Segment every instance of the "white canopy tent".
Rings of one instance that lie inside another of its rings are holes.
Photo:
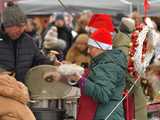
[[[51,14],[54,12],[68,11],[73,12],[78,12],[87,9],[93,10],[95,12],[107,13],[114,14],[119,13],[123,13],[127,15],[131,13],[132,8],[132,4],[137,5],[141,14],[144,14],[143,9],[143,0],[61,0],[65,6],[67,8],[62,7],[60,4],[59,0],[20,0],[18,3],[25,13],[31,15],[38,15]],[[148,15],[153,16],[160,16],[160,0],[150,0],[150,9],[148,13]]]
[[[160,0],[149,0],[150,6],[149,10],[148,11],[148,15],[151,16],[160,16]],[[124,2],[126,1],[131,3],[136,6],[137,6],[138,9],[141,14],[144,15],[144,7],[143,6],[144,0],[120,0]]]
[[[130,5],[122,2],[121,0],[61,0],[66,7],[66,9],[60,5],[59,1],[57,0],[22,0],[18,2],[19,6],[26,12],[26,14],[34,15],[35,14],[50,14],[54,12],[63,11],[77,12],[81,11],[85,9],[90,9],[96,12],[102,12],[114,14],[119,13],[129,14],[130,12]]]

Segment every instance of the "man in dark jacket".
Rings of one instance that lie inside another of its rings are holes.
[[[57,30],[58,34],[58,38],[64,40],[66,42],[67,46],[66,50],[67,50],[71,47],[73,38],[72,36],[71,29],[67,28],[65,24],[64,16],[61,14],[59,14],[56,16],[55,25],[56,26],[58,31]]]
[[[24,82],[25,76],[28,70],[32,67],[37,65],[46,64],[51,64],[51,62],[44,56],[41,53],[30,36],[24,33],[24,27],[26,22],[26,18],[24,14],[18,6],[13,4],[9,4],[7,8],[4,10],[3,17],[3,21],[4,31],[0,33],[0,67],[8,71],[13,72],[17,75],[15,76],[17,80]]]

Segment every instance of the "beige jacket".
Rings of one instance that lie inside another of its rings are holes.
[[[0,120],[36,120],[34,116],[30,110],[26,105],[29,100],[29,97],[27,87],[26,87],[21,83],[16,81],[16,79],[5,74],[0,74]]]

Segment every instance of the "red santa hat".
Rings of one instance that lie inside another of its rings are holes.
[[[101,29],[102,28],[106,29],[110,32],[114,32],[114,27],[112,22],[112,18],[111,15],[105,14],[94,14],[91,19],[88,25],[89,29],[92,29],[91,32],[95,32],[97,29]]]
[[[99,48],[105,50],[111,50],[112,48],[112,35],[105,29],[100,29],[98,30],[92,34],[89,40],[88,41],[88,45]]]

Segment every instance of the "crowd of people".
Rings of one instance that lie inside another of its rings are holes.
[[[3,22],[1,23],[0,36],[0,107],[0,120],[10,120],[14,118],[17,120],[35,120],[34,116],[27,106],[26,104],[29,100],[29,96],[27,92],[27,88],[22,84],[25,84],[25,76],[29,69],[35,66],[46,64],[52,65],[69,64],[76,64],[85,68],[85,72],[83,76],[78,75],[78,74],[70,76],[67,79],[78,81],[79,86],[81,90],[81,96],[79,102],[77,120],[105,120],[108,116],[108,120],[129,120],[133,119],[140,120],[147,120],[146,100],[144,94],[148,96],[150,100],[154,97],[144,90],[142,90],[140,82],[136,86],[137,88],[133,90],[133,94],[127,96],[126,101],[121,102],[123,96],[127,94],[127,90],[131,87],[136,79],[140,77],[144,79],[144,76],[135,68],[136,54],[139,54],[136,48],[139,48],[138,40],[140,39],[139,35],[145,26],[149,26],[150,31],[154,31],[152,37],[155,42],[145,42],[141,45],[143,49],[140,58],[142,63],[146,60],[145,55],[154,49],[154,52],[149,61],[148,66],[151,64],[158,66],[159,64],[159,51],[160,29],[160,25],[157,20],[149,20],[143,19],[139,13],[135,11],[129,16],[121,15],[119,22],[120,23],[114,22],[111,15],[105,14],[98,14],[88,10],[82,12],[74,17],[68,13],[57,13],[50,16],[49,20],[45,20],[45,24],[42,25],[40,19],[36,18],[27,18],[26,16],[16,4],[10,3],[5,9],[3,15]],[[54,74],[55,79],[60,79],[59,73]],[[152,70],[158,71],[154,66]],[[21,110],[14,110],[15,107]],[[129,80],[128,75],[133,81]],[[14,106],[7,109],[8,106]],[[147,73],[151,74],[148,69]],[[150,37],[145,39],[151,39]],[[126,82],[127,80],[131,83]]]

